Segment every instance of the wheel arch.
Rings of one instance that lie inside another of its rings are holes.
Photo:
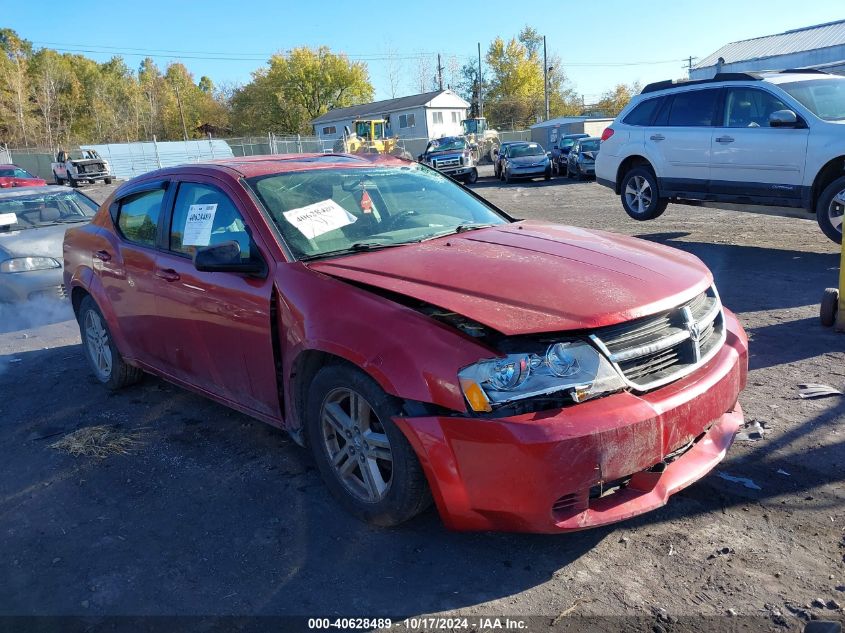
[[[832,181],[841,176],[845,175],[845,155],[840,155],[826,163],[817,173],[812,185],[811,192],[811,211],[815,211],[818,200],[824,190]]]
[[[646,157],[638,154],[634,154],[624,159],[618,167],[615,182],[615,194],[621,194],[622,179],[627,172],[628,171],[633,168],[639,166],[647,167],[649,169],[656,175],[653,165]]]

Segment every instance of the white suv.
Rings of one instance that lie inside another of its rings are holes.
[[[604,134],[596,163],[597,182],[613,188],[620,195],[624,209],[635,220],[650,220],[662,214],[669,202],[708,201],[799,207],[815,213],[820,227],[829,238],[841,243],[845,190],[845,79],[818,71],[790,70],[760,74],[740,73],[719,74],[709,80],[679,82],[666,81],[648,85],[623,110]]]

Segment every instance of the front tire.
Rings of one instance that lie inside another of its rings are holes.
[[[305,420],[306,436],[323,479],[332,494],[345,509],[361,520],[378,526],[395,526],[417,515],[430,505],[431,497],[425,476],[416,454],[401,431],[392,421],[392,417],[402,414],[401,402],[383,391],[373,379],[358,369],[345,364],[324,366],[316,375],[310,385]]]
[[[117,390],[138,382],[143,376],[142,370],[125,363],[114,342],[105,319],[97,305],[90,296],[86,296],[81,302],[77,317],[84,349],[90,366],[97,380],[111,390]]]
[[[830,183],[823,191],[816,204],[816,216],[817,222],[823,233],[834,242],[841,244],[843,219],[845,212],[845,175]]]
[[[478,178],[478,173],[476,168],[473,168],[465,178],[465,184],[473,184],[477,182]]]
[[[63,185],[64,182],[62,178],[55,174],[55,171],[54,173],[54,178],[56,185]]]
[[[67,183],[69,187],[75,188],[78,186],[78,182],[71,175],[69,171],[68,170],[67,177]]]
[[[634,167],[624,175],[621,186],[621,198],[623,207],[628,215],[635,220],[642,221],[654,219],[662,215],[668,205],[668,199],[660,197],[656,177],[650,169],[645,167]]]
[[[105,178],[104,180],[104,184],[108,185],[112,184],[112,178]]]

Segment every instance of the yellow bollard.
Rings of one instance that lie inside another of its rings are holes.
[[[838,291],[838,306],[835,327],[836,331],[841,332],[845,332],[845,239],[843,239],[841,252]]]

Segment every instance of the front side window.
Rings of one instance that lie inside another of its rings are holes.
[[[723,126],[733,128],[752,128],[769,127],[769,116],[774,112],[781,110],[790,109],[781,100],[766,91],[752,88],[729,88],[726,93]]]
[[[416,242],[453,233],[459,226],[507,223],[506,218],[447,178],[424,166],[416,164],[408,167],[375,167],[313,170],[274,174],[246,180],[297,258],[313,258],[375,246],[388,246]]]
[[[439,111],[437,111],[432,113],[432,119],[433,123],[438,124],[442,124],[443,122],[443,113]]]
[[[708,90],[699,90],[676,93],[669,108],[667,125],[672,126],[695,127],[712,127],[719,93],[719,89],[710,89]]]
[[[121,201],[118,213],[118,227],[121,234],[129,241],[146,246],[154,247],[156,243],[161,206],[165,193],[165,189],[157,189],[152,191],[144,192],[130,196]]]
[[[780,88],[784,90],[819,118],[829,121],[836,121],[845,120],[845,78],[829,77],[825,78],[779,84]]]
[[[231,199],[220,190],[212,186],[203,184],[183,182],[179,186],[175,202],[170,229],[169,249],[175,252],[193,257],[198,247],[217,245],[229,241],[235,241],[240,245],[241,258],[248,260],[251,256],[251,242],[242,216]]]
[[[383,123],[375,123],[374,126],[374,140],[382,139],[385,138],[384,125]]]

